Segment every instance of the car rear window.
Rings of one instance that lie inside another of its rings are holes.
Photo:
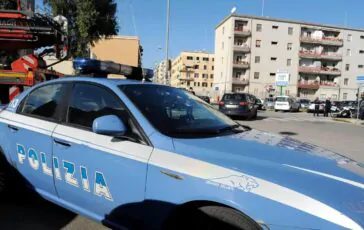
[[[244,94],[226,94],[224,95],[222,100],[235,100],[242,101],[246,101],[246,95]]]
[[[277,97],[276,101],[280,102],[284,102],[288,101],[288,98],[286,97]]]

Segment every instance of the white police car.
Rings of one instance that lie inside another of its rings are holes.
[[[113,228],[140,229],[344,229],[364,229],[364,167],[356,162],[321,148],[289,138],[253,130],[237,124],[202,100],[183,90],[157,84],[128,80],[115,80],[77,77],[54,80],[37,85],[23,93],[0,112],[0,152],[4,159],[0,164],[0,191],[6,191],[7,182],[15,177],[9,173],[14,168],[21,176],[24,184],[28,184],[43,197],[61,206]]]

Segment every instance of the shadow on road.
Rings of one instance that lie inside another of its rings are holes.
[[[294,136],[299,134],[295,132],[286,131],[282,131],[280,132],[279,133],[279,134],[287,136]]]
[[[264,120],[268,118],[269,117],[265,116],[258,115],[257,118],[253,119],[254,118],[250,119],[247,119],[245,118],[232,116],[231,118],[237,121],[248,121],[248,122],[260,120]]]
[[[53,204],[30,192],[23,191],[15,194],[5,196],[0,198],[0,225],[1,230],[21,230],[26,229],[49,230],[61,229],[71,222],[77,215]]]

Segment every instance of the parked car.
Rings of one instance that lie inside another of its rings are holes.
[[[359,119],[364,120],[364,99],[362,101],[361,99],[359,106],[360,104],[359,109]]]
[[[274,105],[275,99],[272,97],[268,97],[270,98],[265,98],[264,103],[266,109],[274,109]]]
[[[303,109],[308,109],[309,106],[311,101],[308,99],[299,99],[298,102],[300,103],[300,107]]]
[[[289,112],[299,111],[300,109],[300,104],[295,98],[288,96],[277,96],[275,101],[274,108],[275,111],[291,111]]]
[[[208,103],[210,103],[210,97],[206,96],[199,96],[198,94],[198,97]]]
[[[309,106],[307,112],[309,113],[313,113],[315,110],[315,105],[314,101],[312,101]],[[319,101],[319,113],[324,113],[325,103],[324,101]]]
[[[173,87],[129,80],[116,80],[81,77],[70,77],[38,84],[22,94],[0,112],[0,195],[6,200],[6,191],[15,193],[14,200],[21,196],[27,199],[26,186],[46,199],[60,206],[105,225],[111,229],[222,230],[235,229],[246,230],[269,229],[274,230],[287,229],[351,229],[356,230],[363,229],[363,164],[315,145],[284,136],[257,130],[241,125],[185,91]],[[252,101],[249,94],[228,94],[226,98],[238,99],[239,103]],[[17,229],[15,222],[13,229]]]
[[[258,108],[258,110],[265,110],[266,108],[264,102],[265,101],[259,98],[256,98],[256,104]]]
[[[219,110],[223,113],[230,116],[238,116],[244,118],[251,118],[255,119],[257,116],[258,111],[258,107],[256,104],[256,97],[250,94],[246,93],[225,93],[222,98],[222,99],[219,103]]]

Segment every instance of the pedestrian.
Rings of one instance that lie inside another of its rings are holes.
[[[332,104],[330,98],[327,98],[325,102],[324,115],[326,117],[328,117],[329,112],[331,116],[331,108]]]
[[[312,115],[317,116],[315,115],[319,116],[319,114],[320,102],[318,96],[314,101],[315,109],[314,110],[314,114]]]

